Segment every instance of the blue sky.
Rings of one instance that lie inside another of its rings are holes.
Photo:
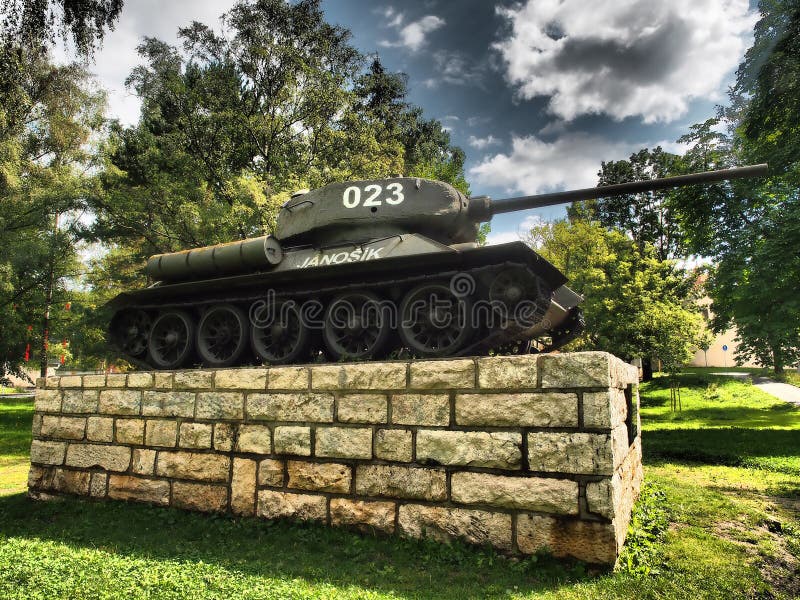
[[[353,31],[353,42],[363,53],[377,53],[388,69],[409,74],[410,101],[422,107],[426,116],[440,119],[467,154],[467,177],[473,193],[500,197],[595,185],[600,161],[624,158],[641,147],[658,145],[679,152],[676,141],[691,125],[711,117],[732,82],[735,70],[749,45],[756,15],[747,0],[527,0],[521,2],[476,0],[416,0],[385,2],[358,0],[322,0],[327,19]],[[95,68],[100,84],[109,90],[109,114],[131,124],[138,116],[138,100],[124,89],[124,80],[137,61],[135,46],[145,34],[174,42],[176,29],[194,19],[213,25],[219,15],[232,5],[232,0],[128,0],[118,24],[98,54]],[[537,219],[551,219],[563,215],[561,207],[497,217],[492,224],[491,242],[510,241]]]

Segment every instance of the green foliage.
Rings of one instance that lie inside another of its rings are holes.
[[[583,214],[585,218],[597,221],[606,228],[617,229],[626,233],[635,241],[641,252],[647,244],[652,245],[660,261],[685,256],[685,246],[682,232],[672,198],[674,192],[667,190],[656,190],[635,194],[630,194],[589,202],[584,206],[572,206],[571,216]],[[651,151],[645,148],[631,155],[628,160],[602,162],[598,183],[601,186],[667,177],[676,174],[679,157],[663,151],[660,146]]]
[[[754,41],[737,72],[737,81],[731,93],[732,109],[741,115],[741,134],[743,138],[743,150],[749,160],[769,161],[771,169],[778,177],[787,179],[795,190],[800,184],[800,77],[800,6],[796,0],[760,0],[758,6],[761,17],[754,27]]]
[[[31,425],[33,410],[32,398],[4,398],[0,397],[0,469],[18,462],[28,463],[28,457],[31,441]]]
[[[197,21],[180,31],[181,48],[148,37],[138,48],[144,64],[136,68],[127,81],[144,103],[139,124],[131,128],[114,127],[107,148],[102,192],[91,200],[97,219],[90,231],[92,238],[131,250],[130,259],[139,264],[149,255],[273,232],[277,211],[295,190],[350,179],[384,177],[400,173],[449,181],[464,191],[469,191],[463,174],[464,153],[450,145],[449,136],[438,121],[424,119],[421,109],[406,103],[406,77],[386,71],[376,57],[365,70],[362,55],[349,43],[350,31],[326,22],[318,0],[285,3],[281,0],[240,1],[224,16],[222,34]]]
[[[604,350],[626,357],[659,357],[671,370],[679,367],[691,357],[701,326],[701,318],[690,298],[691,294],[691,278],[668,261],[658,260],[651,245],[646,244],[642,251],[623,232],[607,230],[598,224],[582,220],[542,224],[532,230],[528,241],[538,252],[562,271],[570,281],[570,286],[585,297],[582,306],[586,322],[586,332],[572,345],[576,349]]]
[[[735,326],[738,332],[739,350],[737,360],[752,359],[781,373],[785,367],[800,361],[800,302],[796,293],[796,283],[800,277],[800,142],[800,86],[797,81],[800,70],[800,8],[794,0],[764,0],[758,4],[761,16],[755,27],[753,44],[739,68],[728,107],[720,108],[720,117],[695,126],[681,141],[694,144],[683,160],[686,169],[723,167],[745,162],[770,162],[771,175],[768,179],[716,184],[703,191],[682,190],[678,196],[682,222],[694,251],[714,258],[716,264],[708,283],[715,318],[712,324],[716,332]]]
[[[64,41],[71,39],[77,51],[84,56],[91,55],[96,43],[102,42],[106,29],[112,29],[122,9],[123,0],[93,0],[89,2],[72,0],[1,0],[0,11],[4,17],[2,34],[5,39],[13,39],[30,49],[39,49],[48,44],[54,43],[57,33]]]
[[[632,513],[625,544],[619,558],[617,569],[623,572],[645,576],[658,573],[658,567],[656,561],[670,523],[670,517],[668,499],[665,493],[652,483],[646,482],[642,487],[639,497]]]
[[[85,173],[95,163],[90,144],[102,125],[103,95],[92,88],[90,78],[84,69],[76,65],[54,66],[40,53],[6,49],[6,56],[14,59],[0,66],[2,77],[0,92],[0,147],[8,151],[0,153],[0,185],[4,208],[0,216],[0,319],[3,323],[3,334],[0,338],[0,380],[9,372],[20,374],[27,345],[31,361],[39,358],[45,329],[49,329],[50,339],[60,341],[67,312],[63,308],[72,297],[67,280],[79,274],[77,238],[86,206],[85,197],[92,192],[93,181]],[[49,324],[44,324],[47,307],[51,307]]]
[[[732,323],[736,325],[738,347],[736,357],[738,361],[753,360],[763,365],[770,365],[779,373],[784,366],[800,363],[800,298],[797,293],[797,283],[800,279],[800,202],[789,202],[763,210],[760,220],[747,227],[747,235],[741,235],[740,245],[727,252],[714,271],[709,283],[714,300],[715,330],[723,330]]]

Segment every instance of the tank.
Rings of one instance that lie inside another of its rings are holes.
[[[581,297],[570,289],[563,273],[522,242],[481,247],[477,242],[479,226],[496,214],[692,184],[766,175],[766,164],[570,191],[494,200],[486,196],[466,197],[449,184],[421,178],[403,177],[334,183],[312,191],[296,193],[280,210],[274,235],[154,256],[147,261],[146,274],[155,282],[147,288],[121,294],[108,303],[113,311],[108,339],[125,358],[144,368],[175,369],[201,364],[212,368],[254,363],[289,364],[316,361],[366,360],[390,356],[443,357],[518,352],[549,352],[566,344],[582,331]]]

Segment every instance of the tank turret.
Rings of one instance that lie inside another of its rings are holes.
[[[335,183],[293,197],[280,210],[274,235],[150,257],[145,271],[157,284],[145,289],[122,294],[110,302],[115,311],[109,330],[112,343],[132,361],[155,368],[177,368],[199,362],[214,368],[256,361],[280,365],[314,359],[371,359],[392,351],[432,357],[477,354],[499,349],[548,351],[562,346],[581,331],[580,297],[566,287],[564,275],[521,241],[485,248],[477,245],[478,225],[498,214],[572,202],[767,174],[766,164],[570,191],[493,200],[485,196],[468,198],[447,183],[420,178],[403,177]]]

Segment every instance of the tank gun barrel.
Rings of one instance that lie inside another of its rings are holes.
[[[563,204],[578,201],[623,195],[690,185],[743,178],[766,176],[768,172],[768,164],[753,165],[670,177],[558,192],[492,200],[487,198],[475,198],[476,202],[470,204],[470,212],[483,220],[497,214]]]

